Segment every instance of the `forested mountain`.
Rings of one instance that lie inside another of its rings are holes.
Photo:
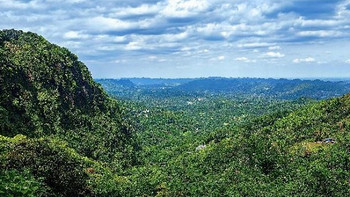
[[[234,95],[252,95],[270,97],[281,99],[296,99],[303,97],[317,99],[323,99],[341,96],[349,92],[350,92],[350,81],[323,81],[321,80],[279,79],[241,78],[227,78],[213,77],[209,78],[185,79],[164,79],[159,83],[156,84],[154,81],[158,82],[158,79],[143,78],[144,83],[138,85],[131,82],[132,78],[128,79],[114,80],[116,79],[97,79],[96,81],[102,85],[107,91],[116,95],[129,98],[133,95],[142,94],[140,95],[151,94],[149,95],[165,97],[169,94],[174,95],[181,95],[195,94],[200,95],[209,94]],[[127,80],[134,89],[130,89],[130,85],[123,85]],[[175,80],[179,83],[174,83]]]
[[[340,96],[350,91],[350,82],[333,82],[317,80],[303,80],[297,79],[293,80],[283,79],[265,79],[243,78],[232,79],[222,78],[209,78],[203,79],[196,80],[176,87],[181,90],[188,91],[207,91],[213,93],[227,92],[237,94],[260,94],[264,95],[275,96],[279,98],[295,99],[301,97],[310,97],[314,98],[323,99],[332,97],[336,96]]]
[[[0,196],[281,196],[349,196],[350,158],[350,102],[349,87],[346,82],[334,82],[273,79],[230,79],[216,78],[176,81],[157,80],[153,83],[128,79],[118,80],[98,80],[116,100],[112,98],[94,81],[85,65],[73,54],[66,49],[52,44],[37,34],[13,30],[2,30],[0,37]],[[344,96],[321,101],[317,100],[344,94]]]
[[[189,82],[195,80],[188,78],[190,79],[183,78],[175,79],[151,78],[126,78],[126,79],[131,81],[132,82],[136,85],[141,86],[175,86]]]
[[[55,155],[45,155],[51,151],[58,151],[57,154],[66,154],[52,148],[51,142],[47,142],[42,137],[53,138],[67,142],[67,147],[73,148],[79,155],[113,164],[116,169],[132,164],[132,141],[127,126],[121,118],[121,111],[116,101],[110,98],[92,78],[86,66],[78,60],[76,56],[65,49],[50,43],[42,37],[35,34],[12,30],[0,31],[0,123],[0,134],[7,137],[11,137],[21,134],[39,140],[24,140],[11,151],[2,155],[2,168],[10,169],[20,167],[24,169],[29,168],[34,175],[47,176],[41,172],[48,169],[37,169],[43,166],[32,166],[34,161],[40,158],[47,160],[48,164],[39,164],[49,167],[50,163],[55,163]],[[57,170],[66,168],[71,161],[67,160],[57,166]],[[46,184],[54,189],[59,188],[50,184],[55,176],[45,180]],[[22,161],[17,157],[23,157],[31,161]],[[60,180],[65,184],[71,184],[64,180]],[[72,193],[76,189],[72,188]],[[80,192],[78,187],[76,192]]]

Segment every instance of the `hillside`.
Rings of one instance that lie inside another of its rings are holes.
[[[240,126],[228,129],[224,128],[210,135],[202,144],[203,150],[183,154],[174,159],[168,173],[178,175],[174,181],[178,184],[171,188],[186,196],[199,196],[203,195],[216,196],[338,196],[348,196],[350,192],[349,188],[350,164],[349,150],[350,136],[350,94],[341,98],[333,99],[308,106],[290,113],[278,113],[259,117]],[[327,141],[328,137],[335,141]]]
[[[176,111],[165,111],[156,107],[152,108],[141,109],[134,114],[140,122],[138,129],[142,149],[143,165],[135,168],[133,172],[135,187],[130,193],[134,196],[148,195],[153,196],[161,194],[165,196],[330,196],[348,196],[350,192],[348,188],[350,172],[349,142],[350,108],[350,95],[305,105],[294,106],[289,103],[276,103],[272,105],[265,102],[261,103],[250,101],[244,106],[231,106],[229,101],[214,103],[208,107],[203,103],[198,102],[198,109],[190,106],[186,110]],[[249,116],[260,111],[266,111],[257,117]],[[223,124],[219,121],[226,116],[232,116],[230,121],[228,117]],[[245,109],[248,105],[255,109]],[[237,113],[232,115],[227,109]],[[215,113],[215,107],[220,107]],[[213,112],[205,111],[211,108]],[[204,109],[198,113],[199,108]],[[214,115],[204,114],[206,112]]]
[[[32,138],[52,138],[62,141],[79,155],[100,161],[113,164],[114,170],[119,170],[132,164],[133,160],[132,148],[133,142],[127,125],[122,119],[122,112],[117,102],[109,97],[98,84],[94,82],[86,66],[73,54],[66,49],[50,43],[42,37],[35,34],[12,30],[5,30],[0,32],[0,135],[10,137],[20,134]],[[46,157],[45,152],[34,152],[27,152],[21,153],[30,157],[34,154],[39,158]],[[33,174],[38,176],[40,170],[30,166],[32,162],[23,165],[23,167],[31,169]],[[18,168],[9,164],[3,164],[9,168]]]

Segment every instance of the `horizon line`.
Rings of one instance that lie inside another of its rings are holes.
[[[213,78],[232,79],[274,79],[278,80],[278,79],[297,80],[350,80],[350,77],[228,77],[218,76],[198,77],[148,77],[145,76],[141,77],[94,77],[92,78],[96,80],[105,79],[151,79],[166,79],[170,80],[177,79],[208,79]]]

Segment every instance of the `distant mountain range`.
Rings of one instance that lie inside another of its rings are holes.
[[[244,78],[231,78],[209,77],[211,78],[177,79],[164,79],[142,78],[109,79],[97,79],[96,81],[99,83],[109,92],[116,90],[120,90],[124,88],[136,88],[145,90],[152,89],[158,89],[161,91],[173,91],[202,93],[219,94],[254,94],[266,96],[272,96],[284,99],[293,99],[303,97],[307,97],[317,99],[324,99],[343,95],[350,92],[350,81],[330,81],[322,80],[280,79]]]

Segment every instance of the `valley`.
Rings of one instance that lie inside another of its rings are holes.
[[[216,78],[169,79],[130,78],[124,79],[93,79],[87,67],[69,50],[50,43],[43,37],[33,33],[14,30],[2,30],[0,37],[0,196],[230,196],[348,196],[350,192],[349,186],[350,168],[350,81],[303,80],[244,78]]]

